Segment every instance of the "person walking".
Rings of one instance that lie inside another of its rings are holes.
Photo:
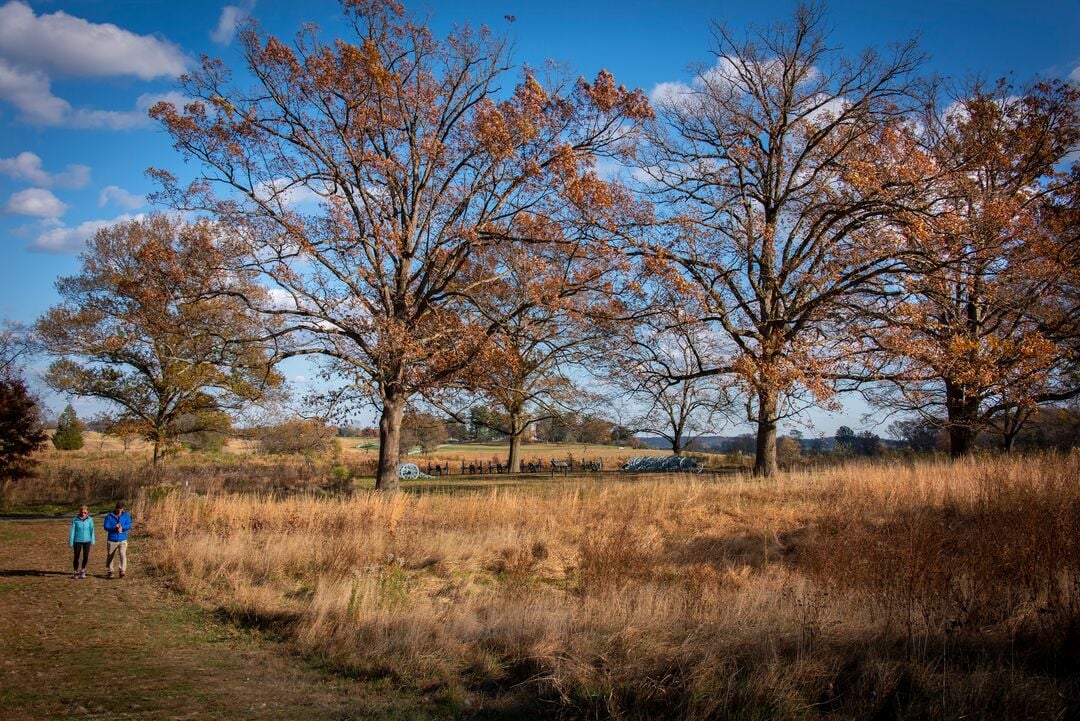
[[[72,519],[69,536],[69,545],[73,550],[73,579],[85,579],[90,547],[95,544],[95,532],[93,520],[88,513],[88,507],[83,505],[76,517]]]
[[[124,578],[126,574],[127,561],[126,557],[127,543],[127,534],[132,524],[131,516],[127,513],[123,502],[118,502],[113,512],[106,514],[104,521],[104,529],[107,533],[107,557],[106,562],[107,578],[112,578],[114,574],[113,568],[115,558],[119,555],[119,578]]]

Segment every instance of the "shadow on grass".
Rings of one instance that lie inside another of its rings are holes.
[[[257,613],[253,611],[219,608],[211,614],[219,623],[229,623],[241,629],[259,631],[274,640],[281,642],[289,640],[292,632],[300,618],[298,614],[286,612],[268,613]]]
[[[64,576],[70,575],[70,572],[65,571],[20,569],[0,569],[0,577],[36,577],[57,575]]]

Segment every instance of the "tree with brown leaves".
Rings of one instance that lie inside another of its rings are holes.
[[[775,474],[777,423],[798,410],[792,403],[804,396],[812,402],[828,402],[835,390],[835,380],[858,349],[846,327],[857,320],[856,297],[880,284],[898,268],[903,239],[891,226],[908,213],[926,167],[904,123],[920,58],[913,44],[900,45],[884,56],[869,50],[854,58],[843,57],[826,43],[824,14],[819,6],[800,6],[789,23],[761,28],[741,40],[720,25],[714,29],[716,66],[700,69],[692,85],[671,88],[656,102],[658,117],[643,164],[660,218],[659,234],[643,249],[651,273],[701,311],[693,321],[709,324],[729,345],[726,360],[681,376],[733,374],[749,397],[748,419],[757,426],[755,473]]]
[[[1080,89],[1064,83],[1039,83],[1020,94],[1004,80],[992,87],[972,86],[946,108],[930,104],[922,123],[926,153],[936,165],[931,191],[937,198],[929,232],[908,237],[922,252],[890,290],[891,299],[880,316],[880,326],[871,336],[879,364],[873,371],[888,382],[867,395],[880,406],[920,415],[948,433],[953,457],[971,454],[978,433],[991,425],[1002,434],[1007,451],[1026,420],[1045,402],[1066,400],[1080,392],[1076,355],[1078,330],[1076,296],[1070,296],[1070,276],[1075,279],[1076,249],[1076,181],[1058,168],[1080,138]]]
[[[501,278],[495,247],[500,244],[561,242],[569,229],[583,237],[629,203],[625,192],[595,174],[596,157],[624,152],[632,139],[632,125],[652,113],[642,92],[620,88],[606,71],[592,83],[542,82],[531,70],[509,95],[500,88],[510,67],[506,41],[487,30],[461,26],[441,40],[397,3],[385,0],[344,2],[345,17],[355,38],[324,43],[314,27],[301,31],[292,47],[251,27],[241,35],[245,66],[256,81],[249,92],[236,87],[222,62],[210,60],[180,82],[193,101],[181,110],[165,102],[151,109],[185,155],[200,162],[205,177],[182,192],[168,173],[160,173],[166,195],[176,206],[205,208],[247,241],[246,260],[277,292],[279,304],[251,306],[284,319],[282,355],[319,354],[360,395],[374,400],[380,412],[380,452],[376,482],[378,489],[396,489],[402,415],[411,396],[452,381],[481,353],[499,325],[472,313],[484,288]]]
[[[592,345],[610,336],[615,323],[611,319],[624,314],[627,289],[626,259],[618,254],[597,251],[596,245],[582,238],[564,235],[556,243],[528,244],[499,248],[500,279],[486,287],[477,307],[485,319],[498,327],[484,350],[458,383],[467,401],[458,400],[456,406],[465,406],[479,394],[498,412],[486,415],[490,429],[509,439],[508,470],[514,474],[521,468],[521,447],[531,428],[542,422],[584,407],[592,396],[572,380],[573,372],[595,355]],[[460,422],[466,422],[463,412],[449,409],[445,400],[455,396],[453,387],[431,399]],[[609,249],[605,242],[599,249]]]
[[[250,340],[265,333],[252,313],[230,294],[236,290],[257,294],[249,279],[225,270],[229,256],[217,226],[206,221],[187,223],[160,213],[99,230],[82,255],[82,272],[59,280],[56,287],[63,300],[37,322],[37,333],[47,352],[60,357],[48,370],[45,381],[57,392],[102,399],[118,406],[128,427],[135,426],[152,445],[155,465],[176,434],[176,421],[184,415],[214,409],[234,399],[254,400],[279,382],[260,346]]]

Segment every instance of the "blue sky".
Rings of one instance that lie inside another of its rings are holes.
[[[155,188],[143,177],[147,166],[165,167],[184,176],[184,167],[165,134],[145,117],[146,107],[175,90],[175,77],[204,53],[234,62],[233,21],[252,14],[266,30],[288,38],[302,22],[316,22],[328,36],[339,33],[340,7],[332,1],[233,0],[233,4],[201,1],[112,0],[0,1],[0,317],[30,323],[56,301],[54,279],[77,271],[81,243],[100,226],[151,210],[144,197]],[[769,23],[789,16],[795,3],[787,0],[701,2],[626,0],[620,2],[491,0],[433,1],[409,7],[428,10],[437,32],[464,21],[508,30],[515,41],[514,61],[538,67],[551,58],[588,77],[607,67],[621,83],[648,91],[661,82],[689,79],[688,64],[710,61],[710,20],[718,20],[737,30],[750,23]],[[827,4],[833,44],[850,52],[916,37],[930,58],[925,70],[954,79],[1011,77],[1020,84],[1036,76],[1080,79],[1080,1],[1031,1],[1027,2],[955,1],[862,2],[837,0]],[[852,401],[843,414],[814,413],[816,430],[831,433],[842,421],[859,428],[864,407]],[[311,375],[301,364],[287,369],[291,376]],[[64,401],[49,397],[52,407]]]

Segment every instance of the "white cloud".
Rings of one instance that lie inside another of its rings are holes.
[[[704,71],[695,81],[695,85],[716,89],[730,87],[739,79],[739,71],[734,61],[725,56],[720,56],[714,66]],[[764,67],[767,71],[777,67],[778,63],[766,61],[766,64],[758,67]]]
[[[34,216],[44,218],[56,218],[62,216],[66,211],[68,206],[62,202],[49,190],[38,188],[30,188],[12,194],[3,208],[4,213],[9,214]]]
[[[76,226],[72,227],[61,225],[38,236],[29,246],[33,250],[49,253],[64,254],[76,254],[85,249],[86,242],[93,237],[98,230],[131,220],[139,220],[143,218],[142,214],[134,215],[124,214],[112,219],[86,221]]]
[[[689,84],[681,81],[660,82],[655,86],[650,94],[650,101],[661,108],[667,107],[672,108],[692,103],[695,97],[703,93],[720,94],[739,88],[745,88],[746,82],[742,77],[748,69],[767,78],[776,77],[785,70],[783,65],[775,59],[766,59],[748,68],[743,67],[727,56],[720,56],[714,65],[698,72]],[[813,66],[805,67],[799,83],[803,84],[812,83],[822,76],[820,70]]]
[[[273,309],[284,310],[292,310],[297,308],[297,304],[292,294],[284,289],[276,287],[267,289],[267,293],[269,298],[269,307]]]
[[[720,57],[714,66],[710,67],[699,73],[690,84],[679,81],[660,82],[655,86],[650,94],[650,101],[661,108],[682,105],[692,102],[694,97],[707,89],[715,91],[731,83],[735,75],[735,67],[731,60],[726,57]]]
[[[168,41],[152,36],[135,34],[111,24],[92,23],[62,12],[39,16],[24,2],[14,0],[0,6],[0,99],[14,106],[23,122],[40,126],[114,129],[125,130],[147,125],[146,111],[157,99],[173,99],[177,94],[146,94],[137,99],[134,110],[117,110],[73,107],[70,102],[53,94],[51,84],[53,75],[92,77],[133,76],[145,80],[161,77],[173,77],[185,71],[187,59],[179,48]]]
[[[89,166],[78,164],[68,164],[64,172],[54,173],[49,173],[43,169],[41,158],[32,152],[25,151],[10,158],[0,158],[0,173],[19,180],[24,180],[39,186],[52,187],[81,188],[89,183],[91,170]]]
[[[254,8],[255,2],[253,1],[244,6],[228,5],[222,8],[217,27],[209,33],[211,38],[216,44],[227,45],[231,43],[235,35],[238,25],[248,18]]]
[[[169,101],[181,107],[188,101],[186,97],[175,91],[165,93],[145,93],[136,98],[135,109],[128,111],[121,111],[86,109],[77,109],[70,114],[65,124],[72,127],[87,128],[99,128],[115,130],[124,130],[146,126],[151,122],[148,113],[149,109],[159,101]]]
[[[102,189],[99,194],[99,206],[102,207],[109,203],[111,203],[126,210],[132,210],[140,208],[147,204],[145,196],[134,194],[116,185],[109,185]]]
[[[1080,66],[1075,67],[1069,75],[1070,80],[1077,83],[1080,83]]]
[[[136,109],[145,116],[149,110],[156,104],[163,101],[171,103],[178,108],[182,108],[192,100],[190,98],[176,91],[170,91],[162,93],[145,93],[139,96],[136,101]]]
[[[37,125],[60,125],[71,110],[70,103],[52,94],[48,77],[44,72],[18,69],[0,58],[0,99],[8,101],[19,110],[22,120]]]
[[[692,97],[695,91],[691,86],[685,83],[677,81],[666,82],[658,83],[650,93],[650,101],[655,105],[663,106],[671,104],[681,104],[683,101]]]
[[[826,124],[841,117],[851,106],[851,102],[845,98],[837,97],[815,96],[808,99],[799,110],[806,113],[805,119],[812,123]]]
[[[187,59],[179,47],[164,39],[148,35],[138,35],[110,23],[93,23],[60,11],[50,14],[37,16],[28,4],[14,0],[0,7],[0,56],[14,63],[32,68],[74,76],[107,76],[128,75],[147,80],[159,77],[174,77],[185,71]]]
[[[7,100],[19,110],[21,119],[31,124],[44,126],[118,130],[126,130],[149,125],[148,109],[161,99],[183,105],[186,99],[177,92],[159,93],[146,93],[137,97],[134,110],[124,111],[82,108],[74,108],[67,101],[52,94],[48,76],[38,71],[25,71],[13,67],[0,58],[0,100]]]

